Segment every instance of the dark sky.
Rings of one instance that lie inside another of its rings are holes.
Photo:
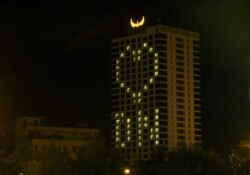
[[[10,1],[2,3],[0,12],[0,118],[3,124],[8,120],[13,121],[14,118],[26,115],[44,116],[51,120],[63,123],[81,121],[97,127],[103,128],[109,135],[110,105],[110,39],[125,35],[129,27],[128,23],[131,16],[137,18],[142,15],[146,15],[146,25],[152,25],[160,22],[165,25],[188,29],[200,32],[201,38],[201,49],[203,105],[203,120],[204,142],[207,147],[214,147],[218,149],[224,149],[242,139],[250,138],[250,106],[248,100],[248,91],[250,80],[250,1],[244,0],[238,2],[234,0],[221,2],[200,0],[151,1],[151,3],[128,0],[119,2],[90,0],[88,1],[75,1],[60,3],[45,1],[32,1],[20,2]]]

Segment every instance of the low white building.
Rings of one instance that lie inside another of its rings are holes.
[[[36,150],[46,146],[53,145],[62,151],[68,152],[70,157],[74,159],[79,148],[92,141],[98,137],[99,131],[98,129],[83,128],[71,127],[61,127],[47,126],[43,125],[44,117],[22,117],[17,119],[16,120],[16,149],[18,150],[30,147]]]

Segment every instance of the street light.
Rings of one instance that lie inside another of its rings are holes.
[[[125,175],[129,175],[130,173],[130,169],[128,168],[124,168],[124,173]]]

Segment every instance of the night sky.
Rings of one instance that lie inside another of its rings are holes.
[[[248,90],[250,83],[250,0],[216,2],[215,0],[199,0],[151,1],[147,3],[140,1],[124,0],[117,3],[110,1],[85,0],[60,3],[45,1],[31,1],[21,2],[9,1],[1,4],[0,15],[0,115],[1,127],[8,125],[17,117],[26,116],[44,116],[53,122],[66,123],[83,122],[102,129],[107,136],[110,132],[110,42],[112,38],[126,35],[129,28],[129,17],[138,18],[145,14],[146,19],[146,25],[162,24],[200,32],[201,38],[201,51],[203,114],[203,121],[204,143],[206,147],[213,147],[219,150],[227,149],[227,148],[243,139],[250,139],[250,110]]]

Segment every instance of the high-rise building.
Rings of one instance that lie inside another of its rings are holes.
[[[126,161],[145,160],[149,160],[152,156],[157,147],[163,147],[168,151],[178,146],[191,146],[201,141],[201,100],[200,77],[200,40],[199,33],[181,29],[159,25],[145,28],[139,26],[140,23],[136,22],[136,29],[132,29],[129,34],[123,37],[112,40],[112,74],[112,141],[115,147],[120,148],[123,153]]]

